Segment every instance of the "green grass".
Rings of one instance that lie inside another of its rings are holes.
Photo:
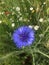
[[[49,0],[0,0],[0,21],[2,21],[2,23],[0,23],[0,65],[49,65]],[[21,26],[22,26],[25,25],[29,26],[30,25],[34,27],[34,26],[38,25],[39,27],[39,29],[35,31],[35,40],[33,44],[31,46],[20,49],[17,48],[14,44],[12,40],[12,34],[15,29]],[[20,7],[20,11],[18,11],[20,12],[16,11],[16,7]],[[15,23],[15,26],[13,27],[12,28],[12,23]],[[39,21],[42,17],[43,21],[41,22]],[[31,12],[30,8],[33,7],[33,9]],[[20,19],[21,16],[22,18],[22,20],[18,20]],[[14,14],[11,13],[15,12],[14,13]]]

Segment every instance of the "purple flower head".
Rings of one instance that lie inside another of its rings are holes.
[[[35,35],[34,37],[35,33],[34,30],[30,28],[27,26],[22,26],[20,27],[14,31],[13,36],[12,34],[12,38],[17,47],[20,48],[31,45],[34,41],[35,37]]]

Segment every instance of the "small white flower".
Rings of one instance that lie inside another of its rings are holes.
[[[15,22],[14,21],[11,17],[10,20],[11,22]]]
[[[43,37],[44,35],[43,34],[39,34],[39,37]]]
[[[32,25],[28,25],[30,26],[28,27],[32,29],[34,27]]]
[[[18,13],[21,17],[22,13],[19,11],[18,12]]]
[[[12,15],[16,14],[14,13],[16,12],[12,12]]]
[[[15,25],[15,23],[12,23],[12,27],[16,26]]]
[[[11,17],[10,20],[13,20]]]
[[[1,13],[4,14],[4,12]]]
[[[40,17],[39,22],[43,22],[43,18],[41,18]]]
[[[16,11],[20,11],[20,7],[16,7]]]
[[[46,3],[47,2],[42,3],[45,5]]]
[[[37,7],[36,10],[36,12],[39,12],[39,7]]]
[[[33,10],[33,7],[30,7],[30,10]]]
[[[1,4],[4,4],[6,2],[2,1]]]
[[[11,21],[14,22],[14,20]]]
[[[20,11],[18,11],[18,14],[20,14]]]
[[[15,9],[15,7],[12,8]]]
[[[23,14],[20,13],[19,15],[21,16]]]
[[[25,22],[28,20],[25,18],[22,20]]]
[[[0,21],[0,25],[2,23],[1,19]]]
[[[4,13],[5,12],[0,12],[0,15],[3,15]]]
[[[37,25],[33,27],[35,28],[33,29],[38,30],[39,28],[39,26]]]
[[[19,21],[22,21],[24,19],[21,17],[20,16]]]
[[[4,13],[5,12],[0,12],[0,15],[3,15]]]
[[[20,15],[17,15],[17,18],[20,18]]]
[[[29,22],[30,22],[29,18],[28,21]]]

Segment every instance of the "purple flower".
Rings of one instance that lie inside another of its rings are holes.
[[[34,42],[35,36],[34,37],[35,33],[34,30],[30,28],[27,26],[22,26],[20,27],[14,31],[13,36],[12,34],[12,38],[17,47],[20,48],[27,46],[29,46]]]

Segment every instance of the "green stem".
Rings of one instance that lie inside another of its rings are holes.
[[[49,58],[49,55],[48,55],[44,53],[39,50],[37,52],[48,58]]]
[[[49,25],[43,33],[43,37],[44,37],[45,34],[49,28]],[[37,47],[38,43],[39,45],[40,43],[43,38],[42,38],[40,38],[40,39],[37,44],[36,44],[34,48]]]
[[[5,55],[6,56],[1,57],[0,60],[5,59],[9,57],[15,53],[16,53],[17,56],[19,54],[25,51],[14,51],[10,53]]]
[[[35,60],[33,51],[30,46],[29,48],[33,58],[32,65],[35,65]]]
[[[29,1],[31,0],[27,0],[30,5],[31,5],[33,4]]]

